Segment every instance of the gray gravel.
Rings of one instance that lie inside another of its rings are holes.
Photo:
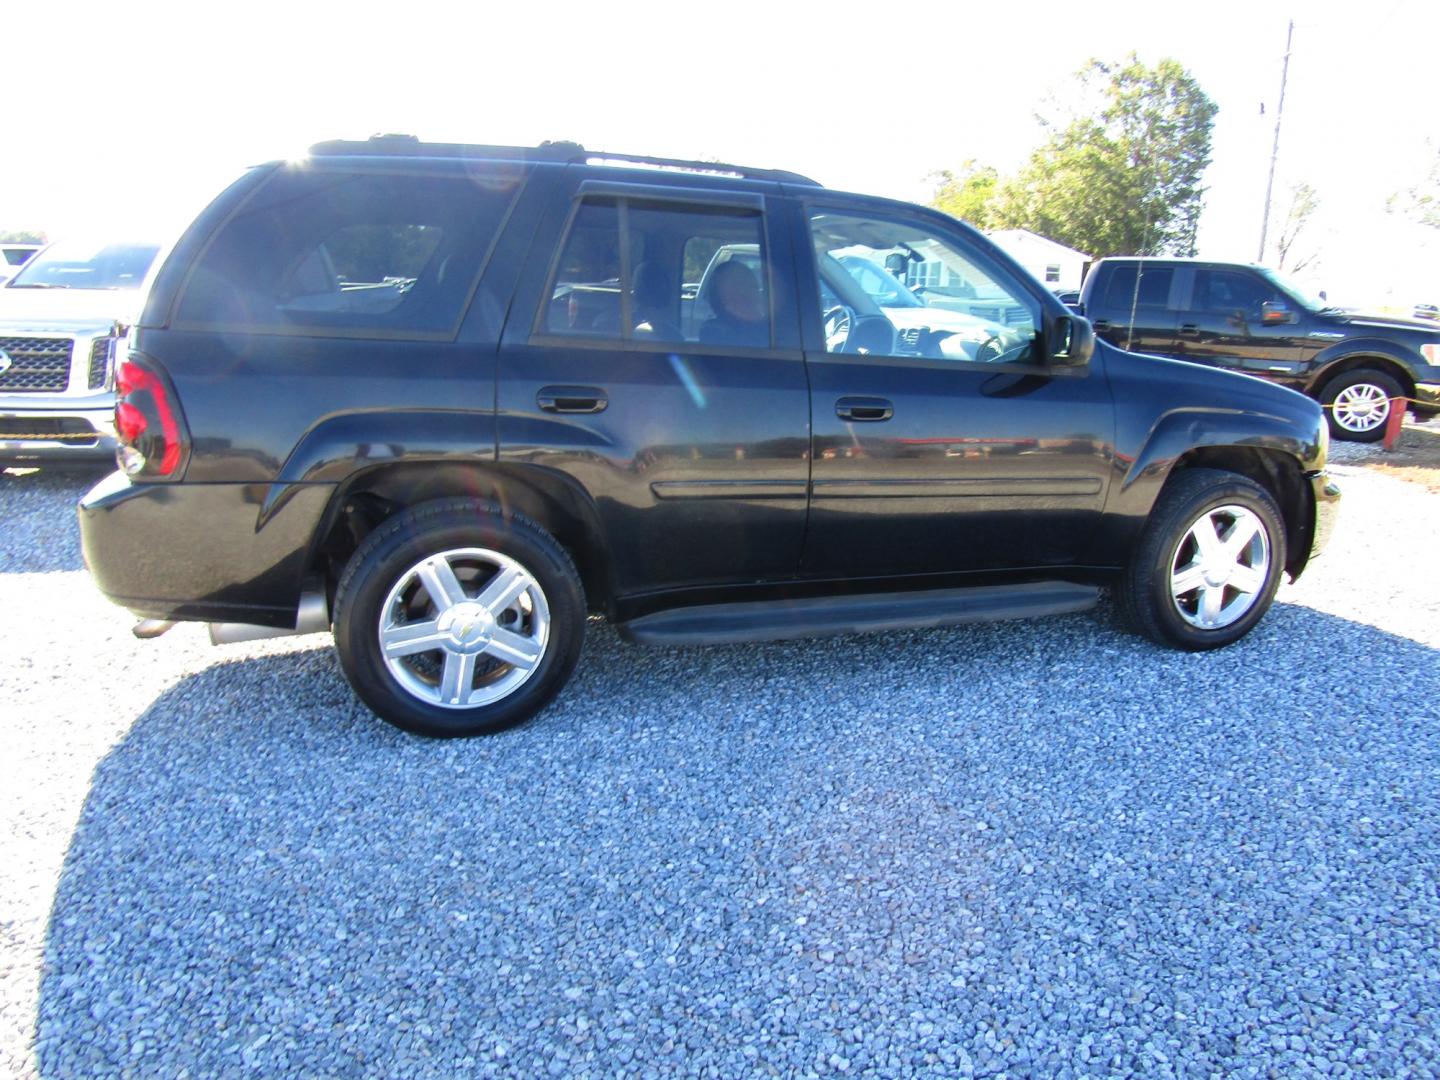
[[[1350,468],[1342,533],[1248,640],[1217,655],[1165,653],[1113,628],[1110,613],[929,632],[705,650],[639,650],[594,625],[572,687],[536,722],[495,739],[426,743],[385,728],[354,702],[323,637],[212,649],[194,627],[140,644],[79,568],[70,507],[86,481],[40,474],[0,477],[1,700],[5,701],[0,997],[0,1073],[43,1076],[704,1075],[1435,1074],[1440,1056],[1440,590],[1427,551],[1440,533],[1440,495]]]

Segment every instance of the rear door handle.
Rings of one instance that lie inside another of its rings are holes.
[[[605,391],[600,388],[584,386],[546,386],[536,393],[536,403],[542,411],[561,413],[590,414],[602,412],[608,407],[608,398]]]
[[[1179,337],[1198,338],[1199,334],[1199,330],[1197,324],[1182,324],[1179,328],[1178,333]]]
[[[836,415],[842,420],[858,422],[874,422],[890,420],[894,412],[892,403],[887,399],[864,397],[844,397],[837,400],[835,407]]]

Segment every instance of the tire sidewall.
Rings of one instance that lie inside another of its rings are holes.
[[[1156,629],[1166,642],[1187,651],[1202,651],[1227,646],[1245,636],[1267,614],[1279,585],[1286,558],[1286,541],[1283,520],[1271,496],[1254,482],[1234,474],[1212,474],[1224,478],[1207,485],[1166,507],[1164,516],[1143,546],[1145,581],[1144,591]],[[1258,516],[1267,532],[1269,563],[1264,587],[1255,602],[1241,618],[1223,628],[1208,631],[1191,625],[1179,614],[1170,591],[1171,568],[1177,549],[1188,530],[1202,515],[1226,505],[1240,505]]]
[[[585,607],[577,576],[567,555],[551,537],[529,523],[456,509],[433,514],[408,512],[402,524],[357,550],[338,590],[334,642],[347,678],[364,703],[382,718],[406,730],[431,737],[457,737],[496,732],[523,722],[545,705],[567,681],[578,659],[585,622]],[[422,702],[400,686],[391,673],[382,654],[378,630],[381,609],[396,581],[422,559],[437,552],[466,547],[487,548],[513,557],[531,573],[545,595],[550,615],[549,637],[541,664],[519,688],[498,702],[467,709],[448,709]]]

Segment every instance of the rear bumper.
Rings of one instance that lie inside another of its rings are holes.
[[[139,484],[116,472],[104,479],[81,499],[77,509],[84,560],[101,591],[111,600],[144,618],[240,622],[288,628],[293,627],[316,532],[334,487],[329,484],[291,485],[285,498],[267,506],[268,484]]]
[[[117,444],[113,415],[113,399],[108,395],[98,395],[73,404],[52,401],[44,403],[17,402],[14,396],[0,398],[0,463],[51,463],[67,461],[87,462],[113,459]]]

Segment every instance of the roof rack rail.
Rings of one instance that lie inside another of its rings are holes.
[[[564,141],[547,141],[535,147],[454,143],[425,143],[413,134],[374,134],[366,140],[329,140],[312,145],[308,151],[311,156],[342,155],[391,155],[441,157],[494,157],[567,162],[584,149],[579,143]]]
[[[372,135],[368,140],[329,140],[312,145],[308,152],[313,156],[338,155],[395,155],[441,157],[497,157],[655,169],[820,186],[816,180],[791,171],[748,167],[720,162],[711,162],[618,153],[588,151],[580,143],[560,140],[542,142],[538,147],[422,142],[416,135],[387,133]]]
[[[691,160],[605,152],[583,152],[572,158],[572,162],[619,167],[634,167],[773,181],[819,186],[818,181],[793,171],[758,168],[721,162]]]

